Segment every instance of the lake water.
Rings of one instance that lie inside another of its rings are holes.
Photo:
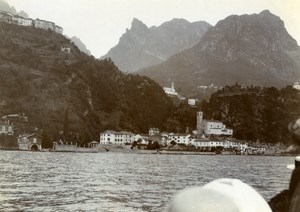
[[[285,165],[294,163],[294,157],[282,157],[222,155],[211,156],[201,155],[167,155],[145,154],[97,153],[75,153],[0,151],[0,211],[17,211],[21,210],[30,211],[150,211],[161,211],[165,209],[170,199],[178,190],[195,185],[199,186],[218,178],[237,178],[257,189],[262,195],[267,200],[282,190],[288,187],[291,172]]]

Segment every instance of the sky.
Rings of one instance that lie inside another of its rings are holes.
[[[218,21],[223,19],[230,15],[237,15],[258,13],[266,9],[278,16],[283,20],[288,31],[291,35],[300,45],[300,0],[6,0],[10,5],[15,7],[17,11],[23,10],[33,19],[37,18],[54,22],[64,28],[64,34],[70,37],[75,36],[81,39],[94,56],[98,58],[104,55],[119,42],[119,38],[125,33],[126,29],[131,27],[131,23],[133,18],[139,19],[149,27],[154,25],[158,26],[167,21],[177,18],[183,18],[191,22],[203,20],[214,26]]]

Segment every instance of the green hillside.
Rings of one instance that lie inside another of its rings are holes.
[[[59,34],[49,31],[0,23],[0,101],[5,102],[5,106],[0,106],[0,116],[15,113],[24,113],[28,115],[32,126],[44,131],[45,135],[52,140],[62,135],[58,133],[64,129],[64,136],[82,142],[88,142],[94,139],[99,140],[99,133],[104,130],[109,129],[124,130],[140,132],[146,132],[149,127],[161,127],[169,115],[173,105],[158,84],[146,77],[127,75],[121,73],[111,60],[97,60],[80,52],[78,48],[72,44],[70,40]],[[70,53],[68,50],[62,51],[61,47],[70,48]]]

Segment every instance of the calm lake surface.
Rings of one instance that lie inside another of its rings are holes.
[[[14,211],[18,210],[33,211],[153,211],[161,211],[165,209],[170,199],[178,190],[192,186],[200,186],[218,178],[237,178],[257,189],[262,195],[267,200],[282,190],[288,187],[291,172],[285,165],[294,163],[294,157],[286,157],[219,155],[214,156],[198,155],[167,155],[145,154],[97,153],[75,153],[0,151],[0,211]]]

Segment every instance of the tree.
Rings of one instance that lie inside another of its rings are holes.
[[[175,146],[177,143],[173,140],[169,143],[173,146]]]

